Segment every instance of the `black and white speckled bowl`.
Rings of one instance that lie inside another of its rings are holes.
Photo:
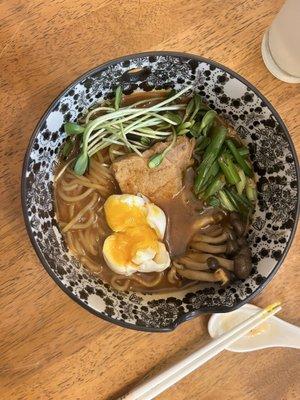
[[[288,251],[295,232],[299,214],[299,168],[296,153],[286,127],[270,103],[247,81],[227,68],[214,62],[194,55],[169,52],[154,52],[127,56],[104,64],[86,73],[69,86],[50,106],[34,131],[24,161],[22,183],[22,202],[27,230],[33,245],[45,269],[66,293],[89,311],[102,318],[125,327],[148,331],[171,331],[179,324],[204,312],[227,312],[237,308],[249,301],[263,289],[276,273]],[[53,193],[53,174],[57,161],[58,150],[65,138],[63,122],[74,121],[81,112],[95,103],[111,97],[117,85],[121,85],[126,95],[136,91],[146,91],[173,87],[177,90],[190,83],[212,107],[232,124],[249,147],[258,182],[258,202],[249,236],[253,257],[253,268],[251,277],[244,281],[238,281],[225,288],[210,284],[201,284],[195,289],[164,295],[117,292],[107,284],[89,274],[75,258],[71,256],[63,240],[55,215]]]

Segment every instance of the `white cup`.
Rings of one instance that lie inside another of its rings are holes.
[[[265,33],[262,43],[262,54],[263,60],[266,66],[273,75],[284,82],[293,83],[300,83],[300,0],[287,0],[275,18],[271,26]]]

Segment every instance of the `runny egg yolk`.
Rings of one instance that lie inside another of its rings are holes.
[[[119,196],[115,196],[111,195],[105,202],[104,207],[106,218],[108,224],[111,229],[116,232],[123,232],[130,228],[138,226],[142,226],[147,225],[147,211],[143,205],[130,201],[134,196],[128,197],[129,201],[120,201]]]
[[[144,197],[127,194],[111,195],[106,201],[104,205],[106,220],[113,233],[105,239],[102,250],[104,258],[108,267],[118,274],[129,276],[138,271],[145,272],[160,272],[169,267],[170,263],[170,258],[165,246],[160,240],[163,239],[166,227],[166,218],[164,213],[161,209]]]
[[[116,232],[110,236],[110,253],[112,258],[117,264],[121,265],[125,265],[132,262],[132,260],[135,256],[139,250],[152,249],[156,254],[158,250],[158,242],[156,233],[153,229],[146,225],[141,226],[129,228],[124,232]]]

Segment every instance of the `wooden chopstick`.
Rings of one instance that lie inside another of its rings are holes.
[[[235,341],[246,334],[276,313],[281,310],[280,303],[274,303],[249,318],[228,332],[213,340],[207,345],[198,350],[148,381],[139,386],[129,393],[118,400],[152,400],[159,394],[196,369],[222,351]]]

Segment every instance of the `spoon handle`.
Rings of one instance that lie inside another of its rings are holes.
[[[283,329],[282,334],[282,342],[285,347],[300,349],[300,328],[284,321],[284,323],[282,326]]]
[[[299,343],[291,341],[291,343],[289,343],[285,344],[285,347],[297,349],[300,349],[300,343],[298,342]]]

